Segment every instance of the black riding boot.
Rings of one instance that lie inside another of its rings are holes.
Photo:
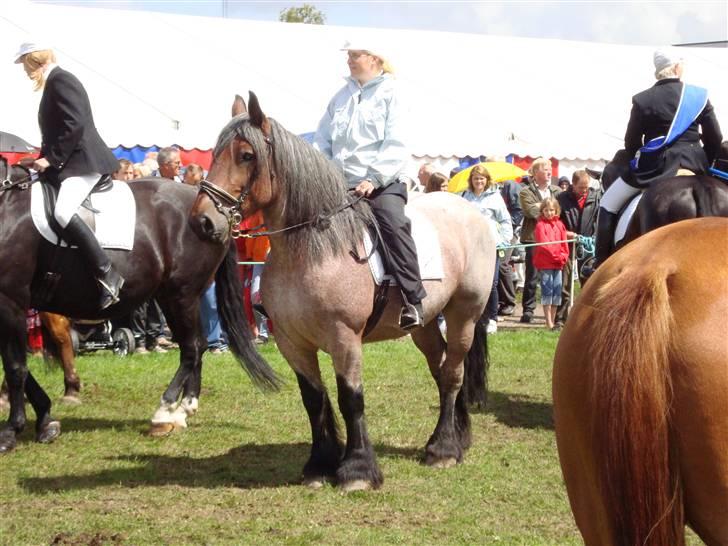
[[[595,256],[590,265],[585,265],[582,269],[582,276],[588,277],[611,255],[613,248],[613,241],[616,228],[618,221],[618,214],[610,212],[600,207],[598,214],[595,247]]]
[[[99,244],[94,234],[78,215],[74,215],[65,229],[64,235],[67,241],[77,246],[91,268],[94,276],[101,288],[100,309],[104,309],[119,301],[118,294],[124,283],[124,279],[112,266],[111,261]]]

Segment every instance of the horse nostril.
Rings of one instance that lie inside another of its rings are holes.
[[[208,215],[202,215],[200,221],[200,225],[202,233],[208,237],[212,237],[215,233],[215,226],[213,222]]]

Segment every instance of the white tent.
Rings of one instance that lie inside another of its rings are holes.
[[[266,113],[297,134],[314,131],[327,103],[348,72],[341,46],[347,39],[365,39],[390,55],[411,107],[410,149],[413,155],[445,158],[484,155],[542,155],[581,164],[609,158],[621,147],[633,93],[652,85],[652,47],[501,37],[427,31],[367,29],[186,16],[148,12],[57,6],[15,0],[0,4],[0,77],[3,84],[0,105],[0,129],[17,134],[36,145],[40,141],[36,120],[38,93],[33,93],[22,69],[11,62],[20,42],[39,39],[56,48],[60,64],[77,75],[88,89],[99,131],[109,146],[160,145],[176,144],[186,148],[211,148],[227,118],[234,94],[255,90]],[[728,130],[728,49],[684,48],[687,67],[685,81],[707,87],[724,129]]]

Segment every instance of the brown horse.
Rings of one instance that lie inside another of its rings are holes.
[[[252,92],[249,115],[239,96],[232,113],[236,116],[220,134],[211,169],[191,212],[190,220],[200,234],[213,239],[226,237],[229,226],[228,216],[239,212],[246,217],[261,208],[270,233],[271,248],[262,279],[262,300],[275,325],[278,347],[295,372],[312,430],[312,450],[303,472],[305,482],[316,487],[333,475],[344,490],[377,488],[383,481],[366,429],[362,377],[362,343],[406,336],[398,327],[398,311],[402,304],[397,289],[390,289],[389,303],[376,327],[365,337],[365,324],[372,313],[375,287],[367,262],[351,254],[365,255],[361,243],[363,232],[373,220],[367,202],[349,200],[342,171],[312,147],[264,115]],[[424,303],[425,326],[412,331],[412,339],[425,356],[439,390],[441,415],[426,448],[426,463],[435,466],[449,466],[461,461],[470,443],[470,422],[463,386],[464,360],[472,345],[483,348],[486,336],[475,330],[487,300],[495,261],[495,244],[486,220],[473,206],[457,196],[440,192],[417,198],[411,205],[432,221],[443,253],[444,279],[424,282],[427,293]],[[342,451],[331,404],[319,369],[318,350],[331,354],[336,375],[339,407],[346,424],[346,448]],[[436,318],[441,311],[447,321],[447,341],[442,339]],[[483,350],[480,365],[485,366]]]
[[[651,232],[630,243],[606,261],[587,283],[558,342],[553,373],[553,393],[557,443],[563,473],[576,522],[587,546],[600,545],[653,546],[683,546],[686,523],[708,544],[728,544],[728,342],[725,318],[728,314],[728,218],[703,218],[679,222]]]
[[[68,318],[54,313],[42,312],[38,314],[43,328],[45,349],[50,361],[59,363],[63,369],[64,375],[64,394],[61,398],[61,402],[72,404],[80,403],[81,380],[75,368],[75,358],[71,333],[71,326]],[[9,407],[7,388],[7,383],[3,380],[0,390],[0,411]]]

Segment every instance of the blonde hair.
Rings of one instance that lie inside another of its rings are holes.
[[[134,175],[135,178],[143,178],[151,176],[152,171],[149,166],[143,163],[136,163],[133,165]]]
[[[50,49],[36,51],[26,54],[22,58],[22,63],[30,79],[35,83],[34,87],[34,91],[39,91],[45,86],[46,76],[44,68],[47,64],[56,62],[56,58],[54,52]]]
[[[471,170],[468,177],[468,189],[473,193],[473,188],[472,181],[473,177],[477,174],[484,176],[486,178],[486,182],[485,189],[489,189],[494,183],[490,174],[488,170],[484,165],[480,164],[476,164]]]
[[[655,73],[656,80],[661,80],[671,78],[678,78],[679,76],[678,71],[683,61],[679,61],[674,64],[670,65]]]
[[[559,202],[554,198],[550,197],[541,201],[539,209],[542,216],[544,210],[548,207],[554,208],[557,218],[561,213],[561,208]]]
[[[529,169],[529,175],[533,176],[536,170],[539,170],[545,167],[551,167],[551,160],[541,157],[534,160]]]

